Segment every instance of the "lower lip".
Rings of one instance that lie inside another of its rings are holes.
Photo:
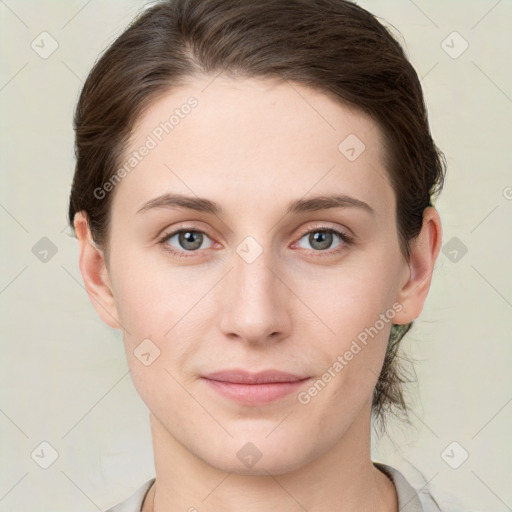
[[[203,378],[210,387],[220,394],[237,402],[252,405],[268,403],[276,401],[298,390],[308,379],[299,381],[259,384],[241,384],[212,380]]]

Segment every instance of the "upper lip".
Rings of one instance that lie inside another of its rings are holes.
[[[254,373],[239,369],[232,369],[215,372],[202,376],[206,379],[232,383],[247,384],[277,383],[282,382],[295,382],[304,380],[308,378],[289,373],[271,369]]]

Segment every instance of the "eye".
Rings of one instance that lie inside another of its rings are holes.
[[[303,234],[298,243],[301,248],[310,248],[317,252],[326,251],[332,248],[332,244],[336,241],[336,237],[341,241],[336,245],[331,253],[342,249],[346,245],[350,245],[352,241],[351,237],[345,233],[328,227],[321,227],[310,230]],[[303,247],[305,246],[300,244],[303,239],[311,247]]]
[[[185,228],[166,235],[158,241],[163,245],[165,249],[180,256],[187,256],[182,253],[191,252],[196,252],[200,249],[210,248],[213,244],[212,240],[203,232],[198,230]],[[212,243],[209,245],[204,245],[208,240]]]

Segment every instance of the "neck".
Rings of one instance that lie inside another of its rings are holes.
[[[168,432],[155,416],[150,415],[156,475],[156,480],[149,492],[144,503],[143,512],[172,512],[176,511],[205,512],[233,512],[241,510],[248,512],[259,512],[263,510],[279,510],[285,512],[353,512],[357,511],[394,512],[398,511],[396,491],[391,481],[373,465],[370,455],[370,427],[369,414],[362,415],[350,428],[339,442],[324,453],[294,470],[277,474],[261,469],[259,474],[244,475],[220,469],[207,463],[186,448]]]

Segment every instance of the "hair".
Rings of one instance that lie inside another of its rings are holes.
[[[353,106],[371,117],[382,130],[386,149],[385,164],[396,199],[396,223],[401,253],[408,262],[410,255],[410,243],[421,231],[424,210],[442,190],[446,167],[444,157],[432,139],[420,81],[399,42],[375,16],[350,1],[342,0],[164,0],[142,12],[102,55],[91,70],[80,94],[74,117],[76,164],[69,205],[69,223],[73,230],[75,213],[81,211],[86,213],[93,241],[108,252],[108,236],[113,190],[100,199],[92,192],[111,180],[120,165],[135,123],[146,109],[160,96],[198,76],[223,74],[235,78],[270,78],[302,84],[327,95],[338,104]],[[381,422],[388,411],[408,417],[402,384],[407,380],[398,356],[399,343],[412,326],[412,322],[404,325],[392,325],[383,367],[374,391],[372,411]]]

